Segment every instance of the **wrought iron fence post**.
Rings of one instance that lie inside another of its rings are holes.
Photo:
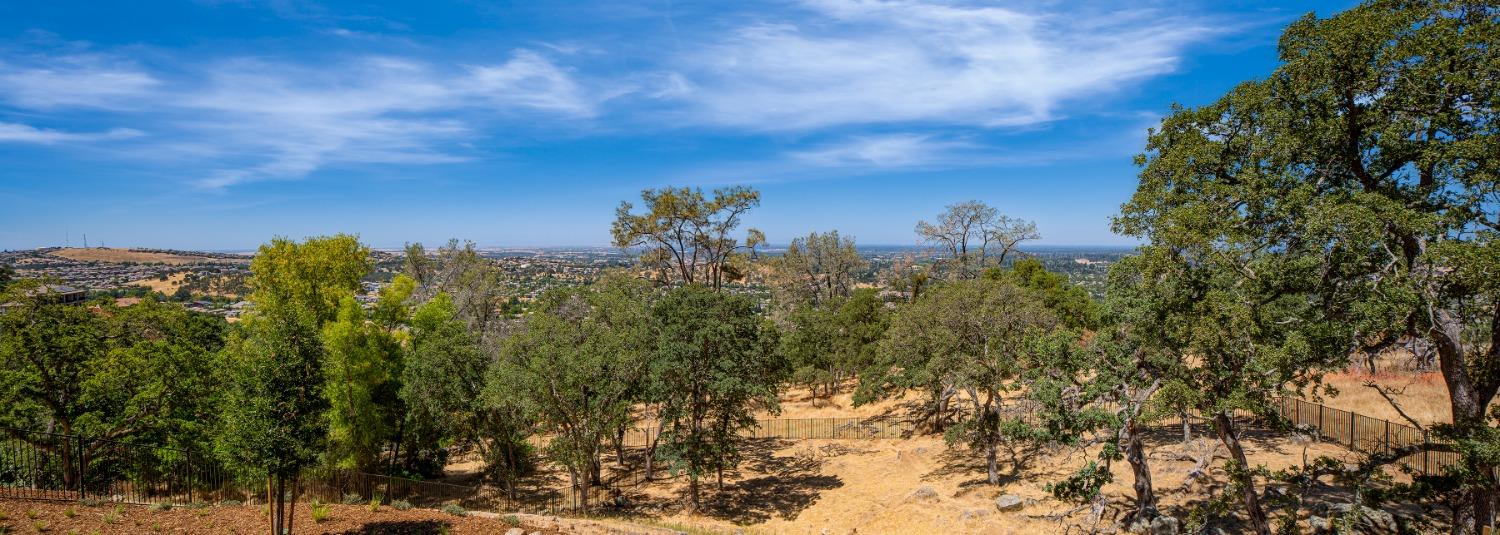
[[[84,440],[81,435],[76,438],[77,455],[74,456],[78,461],[77,474],[78,480],[77,485],[78,499],[81,500],[85,498],[85,490],[86,470],[87,460],[84,445]]]

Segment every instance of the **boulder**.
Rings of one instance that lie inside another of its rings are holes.
[[[1154,535],[1177,535],[1180,531],[1180,522],[1174,517],[1162,515],[1158,515],[1148,521],[1144,520],[1136,520],[1126,527],[1126,530],[1132,533],[1140,533]]]
[[[1021,497],[1014,495],[1009,494],[1001,496],[994,501],[997,509],[1002,512],[1006,512],[1017,511],[1021,509],[1025,506],[1025,501]]]
[[[525,530],[518,528],[511,528],[505,532],[505,535],[525,535]]]
[[[1400,534],[1400,526],[1393,514],[1385,511],[1362,506],[1358,506],[1358,510],[1353,512],[1353,528],[1357,533],[1374,534]],[[1337,524],[1341,518],[1349,518],[1353,504],[1330,504],[1327,508],[1327,514],[1332,518],[1328,519],[1331,524]]]
[[[922,500],[929,500],[936,499],[938,496],[937,492],[929,486],[923,485],[914,490],[910,495],[911,499]]]

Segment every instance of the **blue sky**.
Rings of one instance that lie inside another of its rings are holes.
[[[225,249],[250,248],[272,237],[352,232],[379,248],[458,237],[488,246],[605,245],[615,205],[649,187],[751,185],[763,192],[763,204],[746,219],[777,244],[814,230],[837,229],[867,244],[911,244],[913,225],[954,202],[976,198],[1038,224],[1045,244],[1124,244],[1107,223],[1135,185],[1133,160],[1148,129],[1175,103],[1206,104],[1241,80],[1264,76],[1275,67],[1275,40],[1287,23],[1310,11],[1326,17],[1352,2],[1262,3],[967,2],[959,0],[794,0],[770,2],[502,2],[94,1],[22,1],[0,3],[0,248],[51,247],[87,234],[92,245]]]

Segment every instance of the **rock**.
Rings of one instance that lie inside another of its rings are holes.
[[[1167,516],[1158,516],[1150,522],[1148,530],[1152,535],[1178,535],[1181,526],[1175,517]]]
[[[1370,534],[1395,534],[1400,533],[1400,526],[1392,514],[1383,510],[1361,506],[1354,512],[1353,527],[1355,532]],[[1351,510],[1354,506],[1350,504],[1330,504],[1327,509],[1329,524],[1336,524],[1339,518],[1346,518],[1351,514]]]
[[[1314,535],[1335,534],[1331,521],[1327,518],[1319,516],[1310,516],[1308,520],[1308,525],[1311,531]]]
[[[1024,501],[1021,497],[1014,495],[1009,494],[1001,496],[994,501],[997,509],[1002,512],[1007,512],[1020,510],[1025,506]]]
[[[505,532],[505,535],[525,535],[525,530],[518,528],[511,528]]]
[[[911,499],[924,500],[929,500],[936,499],[938,495],[935,490],[928,486],[924,485],[914,490],[910,495]]]
[[[1153,517],[1150,521],[1141,520],[1137,520],[1126,526],[1125,530],[1134,533],[1141,533],[1153,535],[1177,535],[1180,530],[1180,526],[1179,522],[1176,518],[1163,515]]]

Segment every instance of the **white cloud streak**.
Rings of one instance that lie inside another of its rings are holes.
[[[184,79],[165,80],[125,61],[110,62],[98,56],[43,58],[45,66],[10,68],[0,78],[0,99],[17,108],[45,112],[72,109],[115,112],[125,121],[137,121],[170,132],[157,143],[134,152],[141,157],[203,162],[206,169],[193,183],[214,190],[252,181],[298,179],[331,163],[426,164],[462,162],[469,158],[453,149],[457,142],[480,134],[476,125],[497,116],[543,116],[575,121],[595,116],[598,104],[568,71],[535,52],[517,49],[503,62],[442,68],[429,63],[384,57],[366,57],[332,66],[308,66],[251,59],[231,59],[212,62]],[[0,122],[0,140],[49,143],[127,138],[142,134],[138,130],[118,129],[102,134],[79,134]]]
[[[51,144],[71,142],[86,142],[128,139],[143,135],[141,131],[125,128],[113,129],[105,132],[89,133],[68,132],[51,129],[43,129],[19,123],[0,122],[0,142]]]
[[[687,54],[680,62],[681,71],[696,87],[687,97],[698,119],[706,123],[764,130],[804,130],[847,125],[911,122],[957,124],[987,127],[1028,125],[1056,119],[1064,102],[1107,94],[1130,83],[1174,70],[1183,47],[1212,33],[1197,22],[1150,11],[1028,13],[1009,9],[907,0],[809,0],[803,3],[812,17],[792,23],[760,23],[742,27],[727,38]]]

